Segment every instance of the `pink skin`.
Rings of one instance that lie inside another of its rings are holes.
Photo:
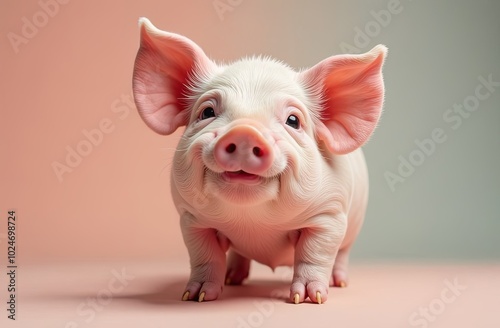
[[[362,227],[368,198],[368,175],[361,147],[371,135],[380,117],[384,91],[381,70],[386,53],[385,46],[377,46],[366,54],[331,56],[309,69],[297,72],[282,64],[269,59],[257,58],[244,59],[229,65],[218,65],[211,61],[195,43],[185,37],[156,29],[147,19],[141,18],[141,45],[135,62],[133,85],[135,99],[140,115],[149,127],[160,134],[171,134],[182,125],[186,127],[173,160],[171,186],[172,196],[180,216],[182,234],[190,256],[191,272],[182,300],[210,301],[219,298],[224,284],[240,285],[249,275],[250,261],[254,260],[274,268],[281,265],[293,265],[294,273],[290,289],[290,302],[300,303],[308,299],[316,304],[328,300],[329,286],[345,287],[348,282],[347,269],[350,249]]]
[[[214,157],[218,166],[225,171],[223,177],[228,183],[235,182],[245,183],[258,181],[257,177],[269,169],[274,159],[274,155],[272,149],[259,131],[248,123],[247,125],[237,125],[220,137],[214,148]]]

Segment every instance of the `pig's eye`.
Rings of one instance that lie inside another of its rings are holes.
[[[211,107],[206,107],[202,112],[200,116],[200,119],[203,120],[213,117],[217,117],[216,116],[214,109]]]
[[[286,124],[290,126],[295,129],[299,129],[300,127],[300,122],[298,117],[294,115],[290,115],[287,119]]]

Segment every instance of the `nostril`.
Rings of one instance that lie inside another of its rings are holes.
[[[233,153],[236,149],[236,145],[233,143],[229,144],[226,148],[226,152],[229,153]]]
[[[253,150],[253,154],[258,157],[262,157],[264,155],[262,149],[258,147],[254,147]]]

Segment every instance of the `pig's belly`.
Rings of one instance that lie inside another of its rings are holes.
[[[274,269],[279,266],[292,266],[294,261],[294,245],[290,238],[288,232],[281,232],[247,231],[244,236],[239,233],[235,234],[228,233],[226,236],[230,242],[230,247],[239,254],[247,258],[257,261]]]

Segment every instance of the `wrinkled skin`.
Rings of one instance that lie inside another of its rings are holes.
[[[290,302],[301,303],[307,298],[316,303],[326,302],[330,286],[346,287],[349,251],[362,226],[368,198],[368,175],[361,147],[371,135],[380,117],[384,91],[381,70],[386,53],[385,46],[377,46],[366,54],[332,56],[309,69],[298,72],[279,62],[266,58],[247,58],[225,66],[213,63],[194,42],[182,36],[158,30],[147,19],[141,18],[141,43],[134,70],[134,95],[140,115],[149,127],[160,134],[170,134],[182,125],[186,127],[174,156],[171,183],[172,195],[180,216],[182,234],[190,256],[191,275],[181,299],[206,301],[218,299],[224,284],[240,284],[249,276],[250,261],[254,260],[274,268],[283,265],[293,266],[294,274],[290,289]]]

